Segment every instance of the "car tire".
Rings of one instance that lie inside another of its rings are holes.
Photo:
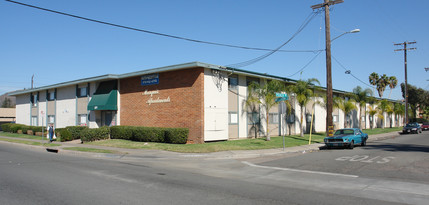
[[[354,147],[354,141],[351,141],[349,147],[349,149],[353,149]]]
[[[362,141],[361,146],[366,146],[366,142],[367,140],[366,139]]]

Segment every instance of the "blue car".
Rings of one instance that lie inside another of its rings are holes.
[[[324,141],[328,149],[334,147],[347,147],[351,149],[353,149],[356,144],[360,144],[361,146],[365,146],[368,138],[368,134],[362,132],[360,129],[356,128],[345,128],[347,129],[342,129],[336,130],[336,131],[332,137],[326,137],[325,136]]]

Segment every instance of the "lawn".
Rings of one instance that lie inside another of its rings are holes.
[[[84,143],[86,144],[103,146],[108,147],[114,147],[130,149],[147,149],[162,150],[185,153],[204,153],[224,151],[235,150],[247,150],[270,149],[278,149],[283,148],[283,139],[282,135],[277,137],[271,137],[271,141],[266,141],[265,138],[233,140],[213,142],[207,142],[203,144],[172,144],[162,143],[142,142],[138,142],[126,140],[112,139]],[[292,147],[296,146],[307,145],[309,141],[309,134],[305,134],[303,138],[298,135],[285,136],[285,147]],[[401,131],[403,127],[397,127],[395,128],[387,128],[383,129],[379,128],[362,130],[366,133],[371,136],[371,135],[391,132]],[[0,135],[25,139],[36,139],[41,140],[42,136],[37,136],[21,134],[7,133],[2,132]],[[27,144],[49,146],[55,146],[57,145],[21,140],[0,139],[0,140]],[[311,143],[322,143],[326,133],[313,133]],[[75,151],[100,152],[107,152],[104,150],[85,150],[81,149]],[[43,140],[47,140],[44,137]]]

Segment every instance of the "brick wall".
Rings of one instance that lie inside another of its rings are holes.
[[[121,121],[121,125],[136,126],[167,127],[180,127],[189,128],[189,134],[188,143],[204,143],[204,81],[204,68],[192,68],[190,69],[159,73],[159,84],[146,86],[141,85],[141,76],[124,79],[120,79]],[[146,91],[158,91],[158,93],[152,95],[152,100],[161,99],[167,99],[169,96],[170,102],[148,104],[147,101],[151,98],[151,95],[142,95]]]

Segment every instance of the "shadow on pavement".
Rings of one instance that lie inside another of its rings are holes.
[[[391,151],[410,152],[429,152],[429,146],[420,145],[412,144],[403,144],[383,143],[370,143],[372,144],[368,144],[364,147],[361,148],[364,149],[378,149],[386,151]]]

